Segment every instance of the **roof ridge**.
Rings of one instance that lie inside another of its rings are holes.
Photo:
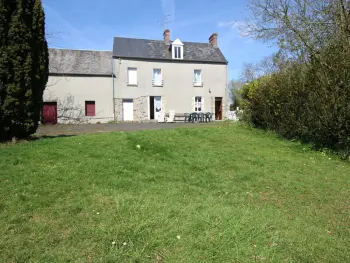
[[[108,52],[113,53],[113,51],[111,50],[99,50],[83,49],[78,49],[62,48],[49,48],[49,50],[58,50],[73,51],[83,51],[98,52]]]
[[[115,38],[123,39],[138,40],[151,41],[155,41],[164,42],[164,40],[154,39],[139,38],[125,37],[120,37],[116,36],[113,38],[117,39]],[[179,39],[182,43],[186,43],[203,44],[208,44],[208,45],[211,43],[207,42],[201,42],[187,41],[183,41],[179,38],[176,38]],[[174,42],[176,39],[175,40],[171,40],[169,41]]]

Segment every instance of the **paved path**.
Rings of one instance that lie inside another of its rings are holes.
[[[90,133],[98,133],[118,131],[132,131],[143,130],[164,129],[186,127],[195,127],[208,126],[215,125],[215,123],[205,123],[201,124],[185,123],[120,123],[116,124],[90,124],[68,125],[54,125],[40,126],[37,131],[36,136],[48,136],[71,135],[76,135]]]

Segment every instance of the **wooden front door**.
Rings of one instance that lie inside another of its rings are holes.
[[[222,97],[216,97],[215,100],[215,119],[218,120],[222,120]]]
[[[42,115],[42,123],[45,125],[50,124],[52,125],[57,124],[57,102],[46,102],[43,104]]]

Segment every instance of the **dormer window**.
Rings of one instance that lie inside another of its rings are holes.
[[[179,59],[183,58],[182,57],[181,54],[182,56],[181,52],[182,53],[181,51],[182,47],[176,47],[174,48],[175,50],[174,58]]]
[[[183,59],[183,43],[178,39],[177,39],[173,42],[172,43],[172,58],[175,59]]]

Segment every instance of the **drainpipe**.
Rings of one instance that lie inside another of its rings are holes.
[[[113,96],[112,94],[113,98],[112,97],[113,101],[113,111],[114,121],[116,120],[115,111],[115,90],[114,75],[115,77],[114,70],[114,58],[112,55],[112,80],[113,92]]]

